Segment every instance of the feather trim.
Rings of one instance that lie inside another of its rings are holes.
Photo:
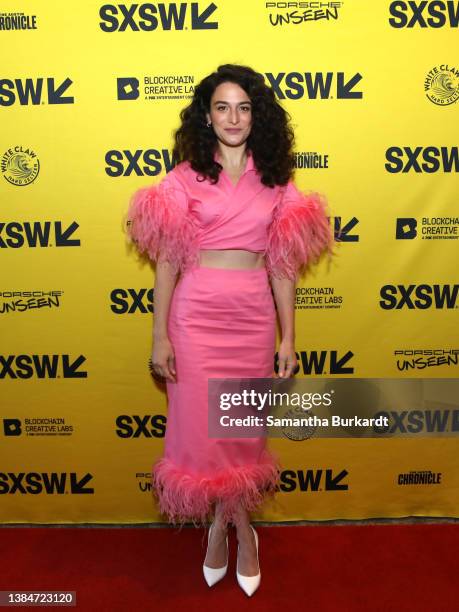
[[[285,277],[296,281],[301,273],[318,260],[323,251],[331,253],[334,240],[325,210],[327,202],[324,196],[316,192],[305,193],[295,188],[296,198],[293,200],[281,201],[276,207],[273,215],[273,219],[268,229],[268,236],[266,254],[266,267],[270,275],[280,278]]]
[[[159,505],[160,512],[166,515],[172,524],[182,524],[186,521],[191,521],[196,525],[205,525],[212,511],[212,504],[217,501],[221,502],[222,518],[227,524],[232,518],[240,503],[250,512],[258,510],[266,498],[273,496],[280,481],[280,473],[281,469],[278,457],[265,448],[259,463],[230,468],[222,470],[212,477],[193,474],[175,465],[170,459],[163,457],[154,464],[152,475],[153,493]]]
[[[170,263],[176,273],[182,272],[198,262],[198,246],[197,231],[192,218],[188,213],[186,193],[171,186],[164,182],[142,188],[135,192],[130,201],[127,216],[127,235],[134,241],[139,252],[146,253],[152,261],[161,262],[166,261]]]

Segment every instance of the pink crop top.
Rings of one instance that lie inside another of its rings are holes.
[[[132,197],[128,213],[128,234],[135,242],[140,252],[146,252],[152,261],[169,261],[178,273],[199,264],[199,249],[241,249],[265,254],[265,265],[270,276],[285,277],[296,280],[299,272],[311,262],[317,259],[324,250],[331,251],[333,241],[325,212],[326,200],[320,193],[302,193],[291,180],[284,186],[269,187],[262,184],[251,153],[248,149],[245,169],[235,186],[224,169],[220,173],[218,182],[213,186],[207,178],[198,182],[196,173],[188,161],[180,162],[157,184],[139,189]],[[220,162],[218,151],[214,158]]]

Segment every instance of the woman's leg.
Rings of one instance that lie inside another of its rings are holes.
[[[227,556],[226,537],[228,533],[228,525],[222,520],[221,511],[221,505],[218,501],[215,506],[215,516],[209,541],[206,557],[204,563],[208,568],[220,568],[225,566],[227,562]]]
[[[237,537],[239,548],[239,573],[244,576],[255,576],[260,572],[257,560],[257,552],[255,538],[253,531],[250,525],[250,517],[248,512],[241,503],[233,516],[233,521],[236,527],[237,533]]]

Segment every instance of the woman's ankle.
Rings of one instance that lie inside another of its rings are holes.
[[[236,532],[238,541],[245,541],[249,540],[250,541],[254,539],[254,537],[252,529],[250,523],[246,524],[242,524],[236,527]]]
[[[227,535],[228,531],[228,525],[226,524],[222,521],[217,518],[216,518],[212,524],[212,531]]]

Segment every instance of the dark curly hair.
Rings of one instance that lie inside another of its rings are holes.
[[[294,133],[289,123],[291,115],[278,103],[272,88],[265,84],[263,75],[246,66],[233,64],[225,64],[218,67],[216,71],[207,76],[196,86],[191,103],[180,112],[181,125],[174,133],[174,142],[173,157],[180,162],[189,161],[193,169],[205,178],[209,178],[213,184],[217,182],[223,166],[214,160],[214,155],[217,145],[217,138],[213,129],[207,128],[206,112],[210,112],[211,96],[219,84],[226,82],[236,83],[246,92],[252,103],[252,127],[246,143],[247,148],[252,152],[254,164],[261,175],[261,181],[265,186],[285,185],[292,176],[295,163],[293,151]]]

